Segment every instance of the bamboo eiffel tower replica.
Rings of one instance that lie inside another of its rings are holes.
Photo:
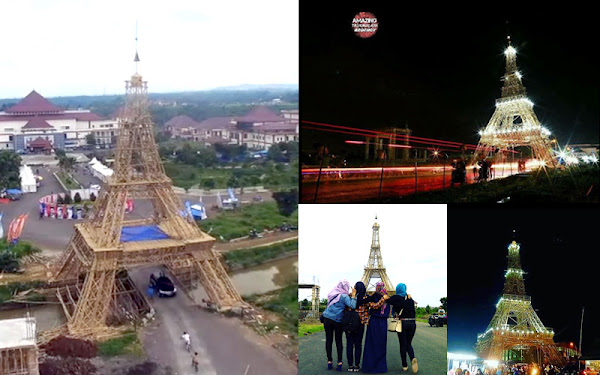
[[[367,291],[374,291],[377,279],[379,279],[384,283],[389,295],[394,295],[394,288],[387,274],[385,266],[383,264],[381,253],[379,237],[379,225],[376,221],[372,228],[372,242],[370,250],[369,259],[367,264],[364,268],[364,273],[361,281],[363,282],[367,289]],[[375,278],[375,282],[371,281]]]
[[[75,232],[67,248],[56,265],[52,281],[73,280],[85,275],[85,280],[74,299],[69,292],[71,303],[69,310],[62,302],[67,316],[69,335],[101,337],[108,329],[106,323],[111,307],[119,291],[115,277],[118,271],[141,265],[164,265],[174,273],[183,268],[202,284],[210,300],[219,307],[246,306],[223,267],[216,252],[212,249],[215,239],[201,231],[172,189],[172,183],[165,173],[154,138],[153,125],[148,107],[147,84],[137,72],[138,55],[136,50],[136,72],[126,84],[126,106],[120,120],[115,160],[114,172],[89,219],[83,223],[75,225]],[[144,219],[126,220],[124,209],[127,198],[150,201],[153,208],[152,216]]]
[[[564,365],[564,359],[558,354],[553,338],[554,332],[551,328],[545,327],[531,305],[531,297],[526,295],[523,277],[524,273],[520,264],[520,245],[513,241],[508,247],[508,268],[506,272],[503,294],[496,307],[496,311],[484,334],[478,335],[476,347],[478,353],[481,358],[489,360],[518,360],[530,362],[537,362],[538,354],[542,354],[551,363],[558,365]]]
[[[541,125],[533,109],[533,103],[527,98],[525,88],[522,82],[522,76],[517,67],[516,58],[516,50],[511,44],[509,35],[507,48],[504,52],[506,59],[506,72],[503,78],[504,83],[502,89],[501,98],[496,100],[496,109],[486,127],[479,132],[480,138],[475,154],[476,158],[483,159],[497,152],[501,159],[505,158],[515,147],[526,146],[531,149],[533,157],[546,165],[553,165],[551,143],[549,139],[550,131]]]

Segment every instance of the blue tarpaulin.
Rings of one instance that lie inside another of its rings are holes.
[[[128,242],[147,241],[152,240],[169,239],[168,235],[163,232],[158,226],[154,225],[150,225],[146,226],[123,227],[121,233],[121,242]]]
[[[11,194],[16,194],[14,195],[21,194],[22,194],[22,191],[18,189],[8,189],[7,188],[6,193]]]

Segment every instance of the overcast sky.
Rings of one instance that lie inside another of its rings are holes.
[[[380,244],[383,262],[394,289],[397,283],[406,283],[408,291],[421,306],[440,306],[440,298],[446,297],[447,288],[446,223],[446,205],[314,205],[300,204],[299,209],[299,219],[302,224],[299,230],[299,283],[312,283],[314,275],[318,280],[321,287],[321,298],[326,298],[327,293],[342,279],[347,279],[353,285],[362,278],[369,255],[372,237],[372,229],[376,213],[380,227]],[[311,291],[300,289],[298,299],[310,298]]]
[[[149,83],[149,92],[162,92],[209,89],[214,87],[244,84],[298,83],[298,1],[259,0],[248,2],[239,0],[217,1],[132,1],[98,0],[78,1],[70,0],[3,1],[0,31],[2,38],[2,52],[0,56],[0,98],[24,98],[33,88],[45,96],[120,94],[124,92],[124,82],[136,71],[134,66],[136,21],[138,25],[139,72]]]

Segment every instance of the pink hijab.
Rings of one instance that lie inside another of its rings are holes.
[[[337,286],[330,291],[327,296],[328,300],[328,304],[327,307],[339,301],[341,297],[342,294],[349,294],[350,290],[350,284],[348,280],[345,279],[338,282]]]

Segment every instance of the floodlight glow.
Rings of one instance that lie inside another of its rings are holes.
[[[508,56],[510,54],[516,54],[516,49],[511,46],[510,46],[503,52]]]

